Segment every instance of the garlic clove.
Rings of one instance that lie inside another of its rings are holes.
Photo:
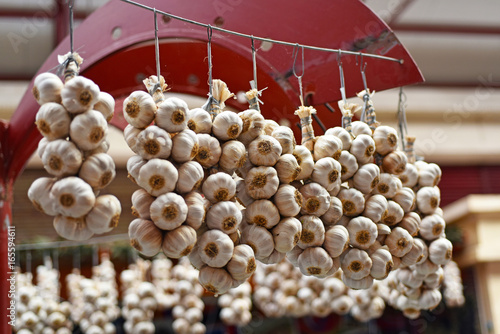
[[[212,126],[212,132],[216,138],[222,141],[231,140],[238,138],[243,129],[243,122],[237,113],[227,110],[220,113],[214,118]]]
[[[188,111],[187,114],[187,127],[191,130],[198,134],[210,134],[212,129],[212,119],[209,113],[205,110],[201,108],[196,108]]]
[[[380,194],[389,199],[395,197],[397,193],[402,187],[401,181],[396,177],[391,174],[387,173],[380,173],[379,179],[378,183],[371,193],[376,194]]]
[[[405,171],[397,175],[397,176],[402,182],[403,186],[411,188],[415,186],[416,185],[418,181],[419,175],[417,168],[413,164],[407,163],[405,169]]]
[[[54,228],[59,235],[64,238],[69,240],[78,241],[88,240],[92,237],[93,233],[89,228],[86,223],[83,217],[78,218],[68,217],[61,215],[57,215],[59,216],[54,217],[53,224]]]
[[[171,97],[162,101],[158,106],[155,117],[155,123],[161,128],[165,130],[170,133],[174,133],[182,131],[187,128],[188,116],[188,111],[189,109],[187,103],[181,99],[176,97]]]
[[[418,182],[420,186],[426,186],[433,187],[438,185],[441,179],[442,173],[441,169],[437,164],[433,163],[424,163],[420,162],[417,166],[418,170]]]
[[[82,76],[77,76],[66,82],[61,90],[61,103],[69,112],[75,114],[84,112],[89,110],[98,102],[98,98],[100,91],[99,87],[91,80]]]
[[[377,223],[387,214],[388,202],[386,198],[382,195],[378,194],[375,194],[366,199],[365,208],[362,214],[364,216],[371,219],[372,221]]]
[[[87,157],[81,166],[78,176],[89,184],[93,189],[98,190],[102,189],[108,186],[114,179],[116,174],[115,169],[115,165],[113,160],[111,156],[106,153],[98,153]]]
[[[109,195],[102,195],[97,197],[94,206],[90,212],[85,216],[85,221],[88,227],[92,232],[96,234],[100,234],[109,232],[117,226],[119,222],[121,211],[121,205],[118,199],[115,196],[107,194]]]
[[[132,214],[138,218],[146,219],[150,219],[150,207],[153,202],[156,198],[148,193],[143,189],[138,189],[132,194],[131,199],[132,204],[131,211],[132,209]]]
[[[342,202],[338,197],[332,196],[331,195],[329,209],[320,217],[323,222],[326,226],[335,224],[339,221],[343,214],[343,206]]]
[[[227,264],[233,255],[234,245],[232,241],[228,235],[221,231],[216,229],[217,230],[208,230],[201,235],[198,240],[198,251],[202,261],[211,267],[220,268]]]
[[[152,123],[154,119],[157,108],[156,104],[154,100],[151,95],[146,92],[142,91],[134,91],[124,100],[123,105],[123,115],[126,121],[131,125],[137,128],[141,129],[146,127]]]
[[[330,157],[337,160],[340,156],[342,149],[342,141],[338,137],[334,136],[324,135],[325,136],[320,136],[315,139],[313,155],[315,161],[319,160],[326,157]]]
[[[352,289],[360,290],[361,289],[369,289],[373,284],[373,278],[369,275],[363,278],[359,279],[355,279],[351,277],[349,277],[343,272],[342,276],[342,280],[346,286]]]
[[[233,255],[227,265],[227,270],[230,274],[233,279],[239,281],[247,280],[254,272],[256,268],[255,256],[253,250],[250,246],[243,244],[234,247]]]
[[[161,230],[172,230],[178,227],[186,220],[188,208],[183,198],[178,194],[170,192],[159,196],[154,200],[150,207],[150,213],[151,219]]]
[[[178,179],[178,171],[170,161],[155,158],[148,161],[139,167],[138,176],[134,177],[129,169],[129,173],[136,180],[138,185],[145,189],[149,193],[154,196],[159,196],[174,190]],[[141,162],[137,160],[136,164],[141,164]]]
[[[188,208],[186,219],[186,224],[197,230],[201,227],[205,219],[206,211],[203,197],[199,192],[194,191],[185,195],[184,199]]]
[[[421,218],[420,217],[416,212],[410,212],[406,214],[405,215],[402,220],[397,226],[401,227],[405,229],[409,232],[411,236],[416,236],[418,233],[420,229]]]
[[[393,226],[401,222],[404,216],[404,212],[400,205],[394,201],[390,200],[389,199],[386,213],[383,216],[380,222],[385,224],[389,226]]]
[[[78,147],[84,151],[92,150],[98,148],[106,138],[108,130],[108,125],[104,117],[100,112],[93,110],[88,110],[76,116],[71,121],[69,134],[72,140]]]
[[[199,142],[196,133],[189,129],[185,129],[175,135],[172,139],[172,148],[171,155],[172,159],[178,163],[183,163],[193,159],[198,153],[199,146]]]
[[[61,101],[61,91],[64,85],[61,79],[56,75],[47,71],[36,76],[32,90],[33,95],[37,101],[41,105],[51,102],[60,103]]]
[[[414,192],[411,188],[407,187],[404,187],[398,190],[393,198],[394,201],[400,205],[405,213],[405,214],[411,212],[415,209],[416,205],[416,196]]]
[[[421,221],[419,233],[422,238],[428,241],[431,241],[444,236],[445,228],[446,224],[443,218],[437,214],[433,214],[424,217]]]
[[[416,200],[418,210],[425,214],[432,214],[439,206],[441,197],[440,192],[438,187],[422,187],[417,191]]]
[[[274,245],[273,236],[271,232],[265,228],[261,226],[255,225],[250,225],[241,231],[241,243],[249,245],[253,249],[256,259],[266,258],[271,255],[274,250]]]
[[[351,123],[352,130],[352,134],[356,137],[357,137],[362,134],[372,136],[372,131],[367,123],[360,121],[355,121]]]
[[[370,194],[377,186],[380,180],[380,170],[378,166],[372,163],[366,163],[358,169],[352,178],[352,185],[357,189],[365,194]]]
[[[151,257],[157,254],[161,249],[163,238],[163,233],[152,221],[138,218],[132,221],[129,226],[128,230],[131,246],[138,250],[142,254],[146,256]]]
[[[196,232],[192,227],[186,225],[182,225],[164,234],[162,245],[162,250],[165,255],[169,258],[178,259],[191,253],[197,241],[197,237]]]
[[[246,146],[252,141],[260,135],[263,134],[265,123],[265,119],[259,111],[252,109],[248,109],[237,114],[241,119],[243,123],[242,130],[238,138],[239,142],[240,141]]]
[[[138,154],[136,147],[138,136],[141,131],[141,129],[135,127],[129,124],[128,124],[123,131],[124,139],[128,146],[134,153]]]
[[[247,154],[245,146],[240,142],[236,140],[231,140],[224,143],[221,147],[221,153],[219,162],[219,166],[222,170],[231,175],[239,168],[243,167],[247,158]]]
[[[252,203],[254,200],[248,193],[246,189],[245,179],[238,179],[236,182],[236,198],[239,204],[245,207]]]
[[[326,129],[325,135],[332,135],[338,137],[342,142],[343,151],[344,150],[349,150],[352,142],[352,138],[353,138],[349,132],[345,129],[341,127],[335,127],[327,130]]]
[[[289,183],[295,180],[300,173],[302,168],[298,164],[296,158],[291,154],[282,154],[279,158],[274,167],[276,169],[279,179],[281,183]]]
[[[422,239],[418,238],[414,238],[413,240],[413,244],[411,249],[408,253],[401,257],[401,264],[408,267],[416,264],[417,263],[422,261],[426,256],[424,253],[426,251],[427,247],[425,243]]]
[[[42,105],[36,114],[36,119],[35,123],[38,129],[42,135],[50,140],[65,138],[69,135],[69,128],[71,120],[70,115],[63,106],[57,103],[49,102]]]
[[[356,159],[354,155],[345,150],[344,149],[341,153],[339,158],[338,159],[339,164],[340,162],[341,168],[341,180],[342,182],[346,182],[348,180],[355,174],[359,167]]]
[[[82,164],[83,155],[73,142],[62,139],[53,140],[48,142],[43,150],[42,161],[44,167],[49,174],[60,177],[77,174]]]
[[[282,253],[286,253],[292,250],[296,246],[300,239],[302,230],[302,226],[301,222],[297,219],[292,217],[288,217],[281,220],[272,230],[273,237],[275,248],[278,251]]]
[[[94,193],[90,185],[81,179],[77,177],[70,176],[59,180],[54,183],[51,190],[51,195],[53,196],[55,205],[55,210],[60,214],[64,216],[77,218],[78,217],[82,217],[90,211],[94,205],[96,200]]]
[[[370,275],[375,279],[382,280],[386,278],[389,274],[393,268],[394,264],[393,259],[391,254],[388,250],[383,248],[380,248],[370,255],[372,262],[372,267],[370,271]]]
[[[137,183],[140,168],[145,165],[148,161],[139,156],[135,155],[132,155],[127,161],[127,166],[126,166],[128,174],[127,176],[132,182]]]

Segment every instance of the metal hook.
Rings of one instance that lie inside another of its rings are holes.
[[[158,83],[159,85],[160,79],[160,65],[159,46],[158,31],[157,12],[155,7],[154,10],[154,15],[155,35],[155,50],[156,66]],[[156,91],[156,90],[157,89],[153,90]]]
[[[300,93],[299,98],[302,106],[303,105],[304,105],[303,95],[303,91],[302,78],[304,74],[305,70],[304,65],[304,47],[299,45],[298,43],[294,46],[293,53],[292,52],[294,59],[293,64],[293,72],[294,76],[298,79]],[[296,62],[299,51],[298,48],[301,47],[302,49],[302,71],[301,75],[297,75],[296,68]]]
[[[342,97],[342,99],[344,103],[344,106],[347,102],[346,99],[345,84],[344,75],[341,57],[342,57],[342,51],[343,50],[339,49],[338,54],[338,60],[337,58],[339,68],[340,80],[340,85],[341,85],[340,89]]]
[[[208,52],[207,50],[208,56],[208,63],[209,71],[208,75],[209,75],[208,81],[209,89],[209,95],[211,98],[212,94],[212,63],[211,46],[211,42],[212,38],[213,30],[211,25],[207,25],[207,35],[208,41],[207,46]]]

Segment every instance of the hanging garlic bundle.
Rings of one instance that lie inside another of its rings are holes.
[[[219,316],[223,323],[230,326],[245,326],[252,320],[252,316],[251,312],[252,306],[251,294],[252,290],[250,283],[246,282],[231,290],[226,294],[219,297],[217,301],[219,307],[221,308]]]

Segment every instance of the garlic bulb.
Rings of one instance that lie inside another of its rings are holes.
[[[413,187],[417,184],[419,176],[417,168],[413,164],[407,163],[405,169],[405,171],[397,175],[398,177],[402,182],[403,186],[412,188]]]
[[[420,186],[428,186],[432,187],[438,185],[441,179],[442,173],[440,168],[437,164],[433,163],[426,164],[422,164],[418,165],[419,181],[418,181]]]
[[[235,196],[236,192],[236,183],[231,176],[227,174],[222,172],[218,172],[209,176],[204,182],[202,187],[202,191],[204,195],[210,202],[215,203],[222,201],[229,201]]]
[[[344,188],[339,192],[338,197],[342,201],[343,214],[347,216],[352,217],[357,216],[363,212],[365,205],[365,199],[363,195],[360,191],[355,188]]]
[[[37,154],[41,159],[42,157],[47,144],[50,142],[46,137],[42,137],[38,144],[37,150]]]
[[[301,207],[302,207],[303,197],[299,190],[292,186],[287,184],[280,185],[273,198],[274,203],[278,209],[280,214],[285,217],[291,217],[295,216],[300,213]]]
[[[311,151],[302,145],[296,145],[293,154],[295,157],[299,166],[300,166],[301,170],[299,174],[296,179],[298,180],[302,180],[306,179],[310,177],[313,171],[314,167],[314,160]]]
[[[255,260],[255,255],[251,247],[245,244],[241,244],[234,247],[233,255],[227,265],[227,270],[233,279],[237,281],[243,281],[249,278],[255,271],[257,266]]]
[[[183,198],[179,195],[175,193],[169,192],[170,193],[163,194],[157,197],[150,206],[150,213],[151,219],[161,230],[172,230],[178,227],[186,220],[188,208]]]
[[[416,264],[425,260],[425,256],[424,252],[426,251],[427,247],[427,246],[423,240],[419,238],[413,238],[413,244],[411,249],[408,253],[401,257],[401,262],[402,266],[411,266]]]
[[[296,158],[291,154],[283,154],[278,160],[275,166],[279,178],[282,183],[289,183],[295,180],[300,173],[302,168],[298,164]]]
[[[237,139],[240,141],[246,146],[257,137],[262,134],[263,134],[263,130],[265,125],[265,119],[259,111],[253,109],[248,109],[237,114],[242,119],[243,123],[242,131]]]
[[[356,248],[349,248],[341,257],[341,267],[344,275],[349,278],[357,280],[363,279],[369,275],[372,267],[372,261],[367,252]]]
[[[341,168],[341,181],[344,182],[351,178],[356,172],[358,169],[358,164],[355,156],[345,150],[344,149],[341,153],[339,158],[338,159],[339,164],[340,162]]]
[[[349,246],[350,239],[349,236],[349,232],[345,226],[339,225],[335,225],[328,228],[325,233],[325,237],[324,241],[323,246],[328,253],[333,259],[341,255]]]
[[[395,227],[385,240],[385,245],[388,246],[389,250],[391,254],[398,257],[402,257],[408,253],[412,249],[413,245],[413,239],[411,235],[404,229],[400,227]]]
[[[149,193],[154,196],[158,196],[174,190],[178,177],[178,171],[171,162],[161,159],[151,159],[140,167],[136,180],[139,186],[145,189]]]
[[[379,248],[374,252],[370,255],[372,262],[372,267],[370,271],[370,275],[374,278],[380,280],[384,279],[388,276],[392,269],[394,264],[393,259],[391,253],[387,249],[383,248]]]
[[[231,276],[225,269],[217,268],[213,268],[209,266],[206,266],[200,269],[199,278],[199,283],[208,291],[217,295],[222,294],[228,291],[232,286],[233,280]]]
[[[414,210],[416,206],[416,196],[414,192],[411,188],[407,187],[404,187],[398,190],[393,198],[394,201],[400,205],[405,213],[408,213]]]
[[[295,137],[294,136],[293,131],[289,127],[283,126],[279,126],[272,132],[271,136],[278,140],[281,145],[282,149],[282,154],[292,154],[296,145]]]
[[[68,217],[61,215],[57,215],[59,216],[54,217],[53,224],[54,228],[59,235],[64,238],[69,240],[78,241],[87,240],[92,237],[93,233],[89,228],[86,223],[84,217],[76,218]]]
[[[332,269],[333,264],[333,260],[325,250],[321,247],[309,247],[300,254],[298,258],[299,269],[303,274],[308,276],[312,275],[317,276],[323,276]]]
[[[404,216],[404,212],[400,205],[395,202],[396,201],[389,200],[388,203],[387,210],[386,214],[382,217],[381,222],[389,226],[392,226],[398,224],[402,220]]]
[[[192,227],[196,230],[200,228],[205,218],[206,213],[204,200],[203,196],[199,193],[195,191],[185,194],[184,199],[188,208],[186,219],[186,224]]]
[[[273,253],[274,247],[273,235],[270,231],[263,227],[254,224],[248,226],[242,230],[241,239],[241,243],[249,245],[253,249],[256,259],[260,260],[269,256]]]
[[[275,248],[278,251],[282,253],[286,253],[292,250],[297,244],[300,239],[302,230],[302,226],[301,222],[297,219],[292,217],[288,217],[281,220],[272,230]]]
[[[378,223],[382,218],[386,214],[388,206],[388,202],[386,198],[379,194],[375,194],[366,199],[365,204],[365,208],[362,214],[364,216],[371,219],[374,222]]]
[[[123,113],[124,117],[129,124],[137,128],[145,128],[153,122],[157,108],[156,104],[154,100],[151,95],[146,92],[142,91],[134,91],[124,100],[123,105]]]
[[[115,169],[115,165],[113,160],[111,156],[106,153],[98,153],[87,157],[81,166],[78,176],[89,184],[92,188],[97,190],[102,189],[108,186],[114,179],[116,174]]]
[[[298,267],[298,257],[303,251],[304,250],[297,245],[290,251],[286,253],[286,257],[289,262],[295,267]]]
[[[91,80],[82,76],[78,76],[66,82],[61,90],[61,102],[68,112],[75,114],[90,110],[98,100],[98,96],[100,91],[98,86]]]
[[[453,248],[452,244],[448,239],[444,238],[438,238],[430,243],[428,250],[429,258],[433,263],[440,265],[446,265],[451,261]]]
[[[235,139],[239,136],[242,131],[243,127],[243,122],[237,113],[227,110],[220,113],[214,118],[212,126],[212,131],[215,137],[223,141]]]
[[[264,122],[263,134],[268,135],[270,136],[274,130],[278,127],[279,127],[279,124],[275,121],[271,119],[265,119]]]
[[[29,188],[27,193],[28,197],[33,204],[35,208],[39,211],[48,215],[53,216],[57,215],[57,212],[55,208],[53,195],[51,193],[51,189],[56,180],[55,178],[41,177],[33,181]]]
[[[61,79],[56,75],[47,71],[36,76],[32,90],[33,95],[38,103],[41,105],[51,102],[60,103],[61,101],[61,91],[64,85]]]
[[[215,165],[219,162],[219,158],[221,157],[221,148],[218,140],[210,135],[205,133],[197,134],[199,144],[198,151],[197,155],[195,156],[195,160],[200,163],[203,167],[207,168],[211,167]]]
[[[404,172],[407,164],[407,157],[405,153],[401,151],[394,151],[384,156],[382,163],[382,168],[385,172],[393,174],[400,174]]]
[[[127,161],[127,170],[128,174],[127,177],[135,183],[139,182],[138,181],[139,173],[140,170],[148,161],[139,156],[136,155],[132,155]]]
[[[402,188],[402,184],[400,180],[396,177],[391,174],[387,173],[380,173],[379,179],[379,183],[377,185],[373,190],[373,194],[380,194],[389,199],[394,197],[398,191]]]
[[[329,209],[320,217],[324,224],[327,225],[331,225],[335,224],[339,221],[343,214],[343,204],[341,200],[337,197],[333,196],[331,196]]]
[[[61,105],[53,102],[49,102],[42,105],[38,111],[36,115],[36,119],[35,123],[38,129],[43,136],[48,138],[49,140],[53,140],[61,138],[66,138],[69,134],[69,128],[71,119],[68,113],[65,108]]]
[[[299,190],[303,197],[302,208],[301,212],[304,214],[310,214],[318,216],[325,214],[329,207],[331,197],[326,190],[320,184],[313,182],[307,184],[302,186]]]
[[[145,159],[161,158],[166,159],[170,156],[172,148],[172,141],[169,134],[163,129],[155,125],[151,125],[146,128],[138,133],[136,135],[134,146],[130,148],[136,153]]]
[[[363,249],[368,249],[375,241],[377,239],[378,233],[377,225],[372,221],[368,218],[361,216],[351,219],[346,227],[349,233],[349,237],[351,245],[358,248]]]
[[[88,227],[93,233],[98,234],[109,232],[118,225],[120,217],[121,211],[121,205],[119,200],[115,196],[107,194],[109,195],[102,195],[97,197],[94,206],[90,212],[86,215],[85,220]]]
[[[236,198],[239,204],[240,204],[245,207],[252,203],[254,200],[248,193],[246,189],[246,187],[245,180],[240,178],[236,182]]]
[[[375,151],[375,143],[373,139],[370,135],[364,134],[358,134],[352,142],[350,147],[349,152],[355,156],[357,160],[359,165],[361,165],[372,162],[373,158],[373,155]]]
[[[373,138],[375,142],[376,146],[376,152],[382,155],[385,155],[393,151],[397,148],[398,139],[397,132],[393,127],[387,126],[382,125],[377,127],[373,132]]]
[[[201,108],[196,108],[188,111],[187,114],[187,127],[191,130],[198,134],[210,134],[212,129],[212,119],[209,113],[205,110]]]
[[[372,131],[368,125],[367,123],[359,121],[355,121],[351,123],[352,130],[352,134],[356,137],[357,137],[362,134],[372,136]]]
[[[242,214],[240,210],[234,202],[228,201],[222,201],[216,203],[209,209],[207,213],[206,220],[207,226],[211,229],[217,229],[227,234],[235,233],[242,220]]]
[[[323,136],[317,137],[314,145],[314,153],[313,151],[314,160],[317,161],[325,157],[330,157],[335,159],[339,159],[342,149],[342,141],[338,137],[334,136],[329,136],[325,135]]]
[[[244,164],[247,158],[247,154],[245,146],[239,141],[235,140],[230,140],[232,141],[228,141],[221,146],[222,151],[219,162],[219,167],[224,171],[231,175],[235,172],[237,168],[243,167]]]
[[[135,153],[136,153],[136,149],[135,147],[137,143],[137,139],[139,134],[141,131],[141,129],[135,127],[129,124],[128,124],[123,131],[123,135],[126,142],[130,149]]]
[[[204,178],[204,171],[202,166],[198,162],[194,161],[189,161],[179,166],[178,171],[178,178],[176,186],[176,192],[182,194],[190,192],[199,188]]]
[[[49,174],[60,177],[70,175],[76,175],[82,164],[82,153],[72,142],[62,139],[47,142],[43,151],[42,160],[44,167]]]
[[[277,173],[275,169],[271,167],[261,166],[253,168],[249,171],[245,180],[246,189],[248,193],[252,198],[257,199],[266,199],[272,197],[276,192],[278,188],[279,184],[279,179]]]
[[[233,255],[234,245],[229,236],[225,233],[216,229],[214,230],[208,230],[201,235],[198,240],[199,254],[203,262],[211,267],[220,268],[227,264]]]
[[[280,219],[280,215],[277,207],[269,200],[262,199],[264,200],[256,200],[246,207],[245,214],[245,219],[248,224],[253,224],[264,227],[268,229],[272,228],[279,223]]]
[[[261,166],[274,166],[282,153],[282,148],[280,142],[274,138],[270,136],[266,135],[261,135],[251,142],[248,147],[248,155],[250,160],[254,165]]]
[[[179,98],[175,97],[170,97],[161,102],[158,106],[155,117],[155,121],[156,125],[170,133],[174,133],[179,132],[185,129],[187,125],[188,119],[188,107],[185,101]]]
[[[175,135],[172,139],[172,147],[171,156],[175,161],[179,163],[183,163],[188,161],[192,159],[197,155],[199,147],[198,137],[193,131],[188,129],[185,129]]]
[[[138,250],[142,254],[146,256],[151,257],[157,254],[161,249],[163,237],[163,233],[152,221],[143,219],[137,218],[130,223],[128,230],[130,241],[131,246]]]
[[[412,236],[416,236],[420,229],[421,219],[419,215],[417,213],[413,212],[409,212],[404,215],[402,221],[397,225],[407,230]]]
[[[152,203],[156,198],[148,193],[143,189],[140,188],[133,192],[131,198],[132,205],[131,209],[133,215],[139,218],[146,219],[150,219],[150,207]]]
[[[54,198],[55,208],[56,211],[64,216],[77,218],[85,215],[91,210],[95,203],[95,195],[90,185],[78,177],[71,176],[59,180],[54,183],[51,189],[51,194]]]
[[[177,259],[190,254],[194,247],[196,243],[197,239],[196,231],[191,227],[186,225],[182,225],[174,229],[165,233],[162,244],[162,251],[167,257]]]
[[[432,214],[439,207],[440,201],[440,192],[438,187],[422,187],[417,191],[416,200],[418,210],[425,214]]]
[[[297,245],[303,249],[314,246],[321,246],[325,239],[325,228],[322,222],[318,217],[311,215],[302,215],[299,220],[302,224],[302,230],[300,239]]]
[[[101,112],[108,123],[110,122],[114,114],[115,106],[115,101],[113,97],[109,93],[103,92],[101,91],[98,96],[98,98],[97,102],[94,106],[93,109],[97,111]]]
[[[439,265],[433,263],[429,258],[424,261],[415,265],[415,272],[424,276],[424,277],[430,274],[434,273],[439,270]]]
[[[418,302],[419,302],[419,306],[423,309],[427,309],[431,310],[437,307],[441,301],[442,297],[441,292],[437,289],[434,289],[430,290],[424,290],[421,295]]]
[[[343,151],[344,150],[349,150],[352,142],[352,138],[353,138],[349,132],[345,129],[341,127],[335,127],[327,130],[326,129],[325,135],[332,135],[338,137],[342,142]]]
[[[366,163],[358,169],[352,178],[352,185],[357,189],[366,194],[371,193],[377,186],[380,180],[380,170],[378,166],[372,163]]]
[[[341,179],[341,166],[339,162],[334,159],[330,157],[325,157],[316,161],[311,177],[312,181],[318,183],[322,186],[328,191],[332,191],[336,187],[340,187]]]
[[[87,151],[98,148],[106,138],[108,130],[108,126],[104,117],[100,112],[93,110],[89,110],[74,117],[70,125],[70,131],[69,133],[72,141],[82,150]]]

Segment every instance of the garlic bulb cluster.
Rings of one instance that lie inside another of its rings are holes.
[[[28,196],[36,208],[43,213],[54,216],[54,228],[61,237],[71,240],[87,240],[95,234],[107,233],[117,226],[121,212],[121,204],[114,195],[98,196],[99,191],[109,185],[115,177],[115,165],[111,156],[106,153],[109,147],[107,140],[108,124],[113,115],[115,102],[112,96],[100,90],[98,86],[89,79],[81,76],[67,76],[65,84],[56,75],[49,73],[41,73],[35,80],[33,91],[35,97],[41,106],[36,116],[36,125],[43,137],[39,145],[38,152],[46,170],[52,177],[42,177],[33,182],[28,191]]]
[[[251,308],[252,310],[252,287],[249,282],[245,282],[234,289],[229,290],[229,292],[219,297],[217,301],[219,307],[221,308],[219,316],[223,323],[230,326],[236,326],[241,327],[247,325],[252,319]]]
[[[464,288],[462,282],[461,276],[461,272],[456,262],[451,261],[443,267],[444,272],[443,273],[444,277],[443,284],[444,287],[443,296],[447,307],[460,307],[464,305],[465,301],[464,292],[463,293]]]

